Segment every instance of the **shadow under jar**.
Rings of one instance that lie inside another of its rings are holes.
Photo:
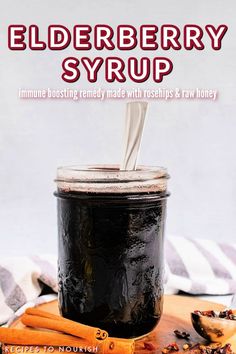
[[[59,281],[59,308],[62,316],[81,323],[101,328],[108,331],[109,335],[117,337],[129,338],[143,335],[151,331],[156,325],[161,317],[163,302],[163,247],[164,227],[166,215],[167,183],[168,175],[166,169],[158,167],[145,167],[141,166],[135,171],[120,171],[117,166],[112,165],[106,166],[97,165],[93,166],[74,166],[57,168],[57,180],[58,220],[59,248],[58,273]]]

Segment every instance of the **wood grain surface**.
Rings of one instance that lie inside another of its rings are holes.
[[[189,332],[191,336],[191,342],[198,342],[205,344],[206,342],[196,333],[192,327],[190,317],[190,312],[197,309],[200,310],[210,310],[208,309],[220,310],[224,308],[224,306],[219,304],[209,302],[201,300],[195,297],[173,296],[165,296],[164,303],[164,311],[161,320],[155,330],[144,337],[136,340],[135,350],[135,354],[161,354],[162,349],[170,343],[175,342],[179,345],[180,351],[177,353],[188,353],[182,350],[182,346],[187,341],[182,339],[177,339],[173,332],[176,329]],[[58,305],[56,300],[55,301],[41,305],[40,304],[40,309],[53,313],[58,314]],[[16,328],[24,328],[24,327],[19,318],[13,323],[11,327]],[[16,351],[13,346],[7,346],[6,351],[14,352],[14,353],[25,353],[24,349],[23,347],[21,352],[19,349]],[[230,342],[234,350],[236,353],[236,335],[226,342]],[[40,348],[40,353],[45,353],[44,348]],[[57,354],[59,352],[56,348],[53,353]],[[150,343],[147,348],[145,348],[145,343]],[[34,352],[32,349],[30,353]]]

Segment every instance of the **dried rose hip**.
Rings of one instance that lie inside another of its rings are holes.
[[[179,347],[178,347],[177,343],[174,342],[174,343],[169,344],[168,346],[162,349],[162,353],[165,354],[170,353],[175,351],[179,351]]]
[[[210,317],[217,317],[232,320],[236,320],[236,313],[234,313],[232,309],[228,309],[226,310],[220,311],[219,314],[212,310],[205,311],[195,310],[194,312],[195,314]]]
[[[195,310],[194,313],[200,315],[210,317],[216,317],[216,315],[215,311],[211,310],[203,311]]]
[[[231,309],[227,310],[225,310],[220,312],[219,315],[220,318],[223,318],[232,320],[236,320],[236,313],[235,315]]]
[[[210,345],[209,346],[201,345],[198,343],[191,348],[190,349],[191,351],[194,350],[198,349],[198,353],[203,354],[233,354],[230,344],[226,344],[226,345],[222,347],[220,344]]]
[[[227,343],[229,344],[227,344],[224,346],[218,349],[219,350],[215,352],[218,354],[233,354],[233,352],[231,348],[231,344]]]

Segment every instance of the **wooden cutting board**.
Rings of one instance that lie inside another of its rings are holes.
[[[173,332],[175,330],[186,331],[190,333],[192,342],[199,342],[205,345],[205,341],[196,333],[192,327],[190,317],[190,312],[194,310],[206,310],[213,309],[217,311],[222,310],[225,306],[201,300],[195,297],[173,296],[165,296],[164,303],[164,311],[161,320],[156,328],[148,335],[136,341],[135,350],[135,354],[160,354],[163,348],[172,342],[176,342],[179,346],[180,350],[178,353],[189,353],[182,350],[182,346],[186,341],[182,339],[177,339]],[[42,310],[57,314],[58,314],[58,305],[56,300],[52,302],[43,304],[39,306]],[[13,328],[25,328],[19,317],[11,326]],[[236,353],[236,335],[227,341],[231,344],[233,349]],[[144,342],[150,342],[154,345],[155,349],[152,350],[144,348]],[[7,346],[8,351],[16,353],[13,346]],[[25,353],[23,347],[21,352],[18,345],[17,348],[17,353]],[[53,353],[57,354],[60,352],[55,349]],[[39,353],[45,353],[42,347]],[[30,353],[35,353],[32,349]]]

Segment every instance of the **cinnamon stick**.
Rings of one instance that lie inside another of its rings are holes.
[[[35,331],[24,329],[0,328],[0,342],[5,344],[28,345],[34,345],[39,346],[43,345],[54,346],[59,346],[84,347],[87,342],[84,340],[79,338],[64,334],[60,334],[55,332],[39,331]]]
[[[134,354],[135,346],[135,342],[133,339],[129,339],[115,338],[110,337],[104,341],[103,354]]]
[[[93,339],[103,340],[108,337],[108,333],[105,331],[98,328],[93,327],[85,325],[75,322],[54,314],[40,310],[36,308],[29,308],[24,312],[27,314],[23,316],[22,321],[26,326],[34,327],[52,329],[59,331],[76,336],[82,338],[88,339],[95,338]],[[43,318],[46,318],[51,321],[43,321]],[[28,318],[27,315],[32,315]],[[37,318],[32,317],[38,317]]]
[[[85,348],[87,347],[94,348],[94,351],[100,354],[134,354],[134,340],[129,340],[114,338],[108,338],[104,341],[92,340],[91,341],[68,335],[54,332],[40,331],[35,331],[24,329],[0,328],[0,342],[5,344],[20,345],[50,346],[57,347],[61,346],[66,347],[77,347]]]

